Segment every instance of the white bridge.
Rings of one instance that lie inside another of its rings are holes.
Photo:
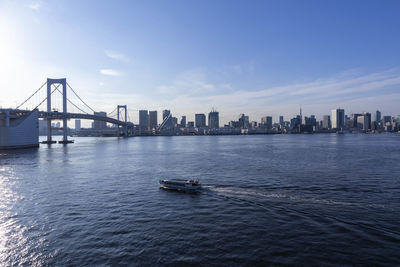
[[[114,114],[116,110],[116,118],[105,116],[95,115],[99,114],[83,101],[75,91],[70,87],[65,78],[60,79],[49,79],[29,97],[14,109],[0,109],[0,120],[4,120],[4,124],[0,122],[0,126],[6,127],[10,125],[10,119],[16,119],[22,116],[26,116],[37,110],[38,112],[37,117],[46,120],[48,128],[47,140],[43,142],[48,144],[55,143],[52,139],[52,131],[51,120],[62,120],[63,122],[62,128],[63,132],[63,139],[59,142],[65,144],[73,142],[68,139],[68,134],[67,121],[70,119],[82,119],[107,122],[118,126],[118,135],[129,136],[134,135],[134,124],[128,121],[127,105],[118,105],[116,109],[108,114]],[[31,109],[22,109],[21,107],[38,95],[38,94],[45,85],[47,85],[47,90],[46,97],[40,101],[40,103]],[[57,111],[52,109],[52,102],[51,98],[52,94],[59,92],[62,96],[62,111]],[[86,107],[84,108],[79,107],[67,97],[67,89],[68,87],[77,98]],[[82,113],[67,112],[67,103],[68,103],[78,110]],[[47,105],[47,110],[39,110],[39,107],[46,101]],[[94,114],[91,114],[83,109],[87,108]],[[58,89],[62,85],[62,90]]]

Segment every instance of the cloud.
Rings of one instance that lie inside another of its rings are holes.
[[[100,72],[101,74],[111,76],[119,76],[122,74],[119,71],[111,69],[101,69]]]
[[[125,62],[129,62],[131,61],[129,57],[121,53],[110,50],[104,50],[105,55],[110,58],[116,60]]]
[[[38,11],[41,7],[41,4],[37,2],[33,3],[32,3],[28,5],[28,9],[29,7],[30,9]]]

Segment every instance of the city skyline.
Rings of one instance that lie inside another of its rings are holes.
[[[2,1],[0,5],[0,33],[2,63],[0,67],[1,108],[13,107],[36,89],[46,77],[66,77],[97,110],[109,112],[115,108],[109,103],[124,103],[132,110],[156,110],[171,109],[177,118],[186,115],[189,121],[199,112],[208,112],[213,107],[220,111],[220,125],[225,124],[244,113],[257,120],[265,116],[271,116],[276,120],[281,114],[287,118],[297,115],[300,103],[304,114],[313,114],[320,118],[331,110],[340,107],[351,113],[380,110],[384,114],[398,115],[400,98],[400,56],[397,52],[400,42],[397,32],[400,22],[396,12],[400,3],[393,1],[381,3],[365,1],[312,3],[254,2],[251,6],[241,2],[232,3],[223,1],[216,3],[182,2],[96,3],[96,12],[90,12],[93,2],[58,2],[24,1],[20,2]],[[137,124],[138,111],[131,111],[130,116]],[[156,17],[157,21],[150,20],[147,15]],[[206,22],[203,14],[208,14]]]

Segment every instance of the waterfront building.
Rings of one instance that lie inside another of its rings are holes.
[[[239,117],[238,124],[240,129],[241,128],[249,128],[249,116],[244,115],[246,114],[241,114]],[[237,128],[236,126],[235,128]]]
[[[355,128],[359,128],[358,123],[358,117],[363,115],[361,114],[357,114],[359,113],[355,114],[352,115],[353,119],[353,127]]]
[[[384,124],[389,123],[387,122],[391,122],[392,118],[391,116],[383,116],[383,119],[382,120]]]
[[[149,125],[151,130],[154,129],[156,129],[158,125],[158,115],[156,110],[154,111],[149,111]]]
[[[205,114],[195,114],[195,127],[198,128],[206,127],[206,118]]]
[[[279,116],[279,124],[282,126],[284,126],[284,116]]]
[[[162,115],[163,113],[163,122],[165,119],[166,118],[171,114],[170,110],[163,110]]]
[[[323,117],[322,124],[322,128],[326,129],[330,129],[331,127],[331,120],[329,115],[324,115]]]
[[[178,119],[176,117],[172,117],[172,123],[174,128],[178,126]]]
[[[139,127],[141,131],[148,131],[149,129],[150,124],[149,123],[149,117],[148,110],[139,110]]]
[[[367,131],[371,129],[371,114],[367,112],[364,112],[363,115],[359,116],[358,116],[357,120],[359,128],[360,129],[364,130],[362,131]]]
[[[180,123],[180,126],[183,128],[187,127],[186,126],[186,116],[182,116]]]
[[[219,128],[219,112],[213,109],[208,115],[208,127],[212,129]]]
[[[193,121],[188,121],[187,126],[189,128],[194,128],[194,124],[195,125]]]
[[[107,127],[107,123],[104,121],[99,121],[95,120],[92,125],[92,128],[95,129],[99,130],[104,129],[108,128]],[[97,116],[107,117],[107,113],[105,112],[94,112],[94,115]]]
[[[335,109],[331,111],[331,118],[332,128],[335,129],[340,129],[344,128],[344,109]]]
[[[81,120],[77,119],[75,121],[75,130],[80,130],[81,128]]]
[[[262,124],[264,128],[268,129],[272,129],[272,117],[270,116],[264,116],[266,117],[262,117],[261,120],[261,124]]]
[[[374,121],[376,122],[380,122],[381,120],[381,113],[378,109],[374,114]]]

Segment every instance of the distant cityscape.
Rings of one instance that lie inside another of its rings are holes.
[[[156,110],[152,111],[144,110],[139,110],[139,123],[135,125],[135,136],[142,136],[171,135],[229,135],[252,134],[285,134],[308,133],[331,133],[358,132],[367,133],[400,132],[400,116],[382,115],[379,109],[372,114],[368,112],[350,114],[346,114],[344,109],[337,109],[331,110],[330,115],[324,115],[321,120],[317,120],[316,115],[304,116],[300,107],[299,114],[288,120],[281,116],[274,118],[271,116],[262,117],[260,121],[251,121],[248,115],[243,114],[239,115],[238,119],[230,121],[228,124],[220,125],[219,112],[213,109],[207,115],[203,113],[195,114],[194,121],[187,121],[187,117],[183,116],[179,119],[173,116],[170,110],[163,110],[161,123],[158,122],[158,113]],[[75,129],[69,129],[70,135],[83,136],[116,136],[116,127],[109,125],[103,121],[93,121],[91,128],[81,128],[81,120],[75,120]],[[41,135],[47,134],[47,126],[45,121],[39,121],[39,131]],[[58,130],[61,134],[60,122],[52,124],[53,131],[56,135]],[[107,116],[107,112],[95,112],[99,116]]]

